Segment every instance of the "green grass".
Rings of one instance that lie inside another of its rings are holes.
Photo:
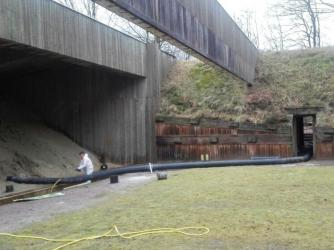
[[[238,120],[238,117],[243,110],[244,104],[244,97],[246,93],[246,88],[245,83],[226,73],[215,69],[202,63],[196,62],[178,62],[173,68],[166,81],[162,86],[162,90],[161,115],[168,115],[186,117],[209,117],[222,118],[226,120]]]
[[[291,51],[284,51],[279,53],[265,52],[260,52],[256,73],[256,78],[252,88],[246,88],[245,82],[232,77],[228,73],[214,69],[205,64],[193,62],[180,62],[175,65],[162,87],[162,100],[160,112],[162,115],[194,118],[201,117],[217,118],[239,122],[250,121],[256,123],[269,123],[286,122],[287,116],[285,107],[316,106],[324,106],[324,111],[318,115],[318,126],[334,126],[334,50],[332,46],[328,48]]]
[[[147,236],[140,238],[128,240],[120,239],[103,239],[95,241],[82,243],[69,249],[250,249],[334,249],[334,167],[300,167],[290,168],[268,167],[256,167],[252,168],[233,168],[194,170],[175,172],[170,173],[169,180],[153,182],[130,192],[110,196],[110,201],[93,208],[60,216],[40,224],[36,224],[19,233],[34,234],[57,238],[72,237],[80,237],[103,232],[116,224],[122,232],[159,227],[205,226],[210,228],[210,233],[204,236],[196,237],[177,235]],[[11,240],[0,238],[0,249],[50,249],[58,244],[27,240]]]

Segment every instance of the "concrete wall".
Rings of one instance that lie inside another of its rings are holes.
[[[12,86],[19,90],[20,100],[29,105],[46,120],[49,125],[64,132],[77,143],[99,154],[105,153],[112,161],[120,163],[137,162],[145,161],[150,157],[145,146],[150,144],[150,138],[145,137],[146,127],[145,122],[147,118],[145,88],[146,80],[119,75],[96,68],[85,68],[74,66],[61,70],[51,70],[28,75],[12,80]]]
[[[146,49],[144,44],[94,20],[62,6],[50,0],[0,0],[0,38],[5,39],[14,43],[19,43],[63,55],[76,59],[98,64],[103,66],[141,76],[145,76],[146,72],[145,55]]]
[[[97,66],[85,67],[69,64],[57,69],[48,69],[16,77],[14,73],[10,78],[1,80],[6,83],[2,87],[12,98],[29,106],[37,113],[41,115],[52,128],[62,131],[79,144],[99,154],[104,154],[112,161],[118,163],[138,163],[156,160],[155,115],[159,108],[159,88],[161,80],[161,72],[167,71],[174,59],[160,53],[155,44],[149,44],[147,48],[147,65],[149,70],[147,79],[126,74],[119,74]]]
[[[99,154],[104,154],[112,161],[118,163],[138,163],[156,160],[155,114],[159,110],[160,82],[174,62],[174,58],[159,51],[157,44],[144,44],[93,20],[49,0],[0,0],[0,65],[0,90],[5,97],[28,105],[41,115],[50,126],[62,131],[79,144]]]

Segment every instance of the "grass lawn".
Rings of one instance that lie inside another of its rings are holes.
[[[18,233],[39,235],[56,238],[78,238],[89,235],[103,233],[116,224],[121,232],[163,227],[205,226],[210,228],[210,233],[204,236],[196,237],[170,234],[159,236],[145,236],[134,239],[126,239],[114,238],[85,242],[64,249],[334,249],[334,167],[296,167],[292,168],[270,167],[239,167],[241,168],[202,169],[173,172],[169,174],[169,180],[153,182],[130,192],[111,195],[109,202],[82,211],[59,216],[51,220],[36,224]],[[0,249],[51,249],[60,245],[48,242],[27,240],[16,240],[5,238],[0,238]]]

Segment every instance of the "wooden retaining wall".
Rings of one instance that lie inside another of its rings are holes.
[[[334,158],[334,128],[316,128],[315,132],[316,136],[315,135],[316,141],[315,158],[321,160],[333,160]]]
[[[206,62],[218,66],[251,83],[253,82],[255,74],[255,70],[258,54],[258,50],[247,37],[219,3],[217,0],[115,0],[97,0],[96,2],[102,5],[112,11],[134,22],[158,36]]]
[[[273,156],[288,157],[292,156],[292,139],[289,128],[267,128],[259,126],[230,124],[217,121],[206,121],[196,124],[185,124],[186,122],[175,124],[175,121],[171,122],[156,122],[157,144],[158,161],[169,161],[180,160],[184,161],[197,160],[201,160],[201,155],[208,155],[210,160],[241,159],[249,159],[253,156]]]

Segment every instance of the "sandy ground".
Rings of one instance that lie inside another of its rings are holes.
[[[128,174],[130,175],[119,176],[119,183],[111,185],[109,179],[90,184],[90,185],[64,191],[65,195],[53,198],[36,201],[14,203],[2,206],[0,206],[0,232],[13,232],[21,229],[35,222],[38,222],[49,219],[57,215],[68,212],[90,207],[112,198],[112,194],[129,192],[131,189],[150,182],[156,179],[156,175],[144,174]]]
[[[63,134],[48,127],[41,118],[37,116],[28,109],[15,103],[11,103],[0,99],[0,197],[7,194],[4,193],[6,184],[12,184],[5,182],[6,176],[38,176],[59,177],[79,175],[75,170],[80,161],[78,154],[82,151],[87,151],[75,143]],[[37,187],[22,185],[15,185],[14,189],[18,192],[36,188]],[[89,154],[97,171],[100,165],[97,156],[89,152]]]

